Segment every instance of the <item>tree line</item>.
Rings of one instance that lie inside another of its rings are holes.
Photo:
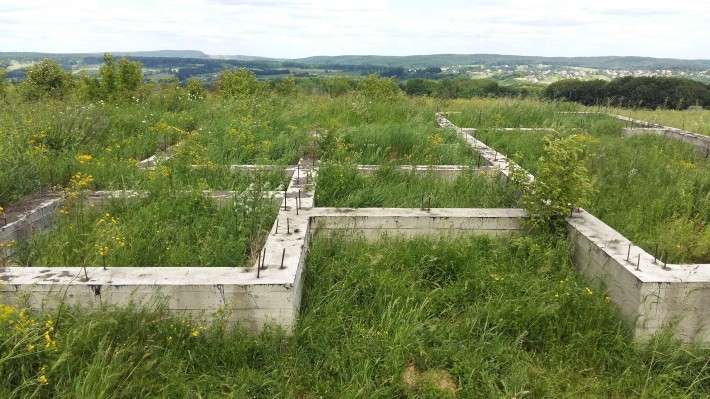
[[[546,87],[532,84],[509,86],[492,79],[447,78],[439,79],[416,78],[397,82],[399,69],[387,73],[371,73],[364,78],[343,76],[329,77],[289,77],[261,81],[257,79],[258,73],[245,68],[233,69],[223,68],[214,79],[206,81],[192,77],[181,82],[177,79],[164,81],[161,85],[181,88],[189,98],[202,98],[209,92],[234,95],[242,91],[270,92],[281,94],[307,93],[312,94],[320,93],[335,97],[353,92],[376,93],[377,98],[393,95],[423,96],[444,99],[487,97],[532,97],[553,100],[568,100],[591,106],[604,105],[627,107],[686,109],[690,106],[710,107],[710,85],[687,79],[664,77],[624,77],[607,82],[600,80],[583,81],[570,79],[558,81]],[[18,94],[28,100],[47,98],[61,99],[70,95],[77,95],[87,99],[117,102],[139,98],[152,90],[155,85],[145,82],[141,63],[124,56],[117,60],[108,52],[103,58],[103,63],[95,76],[82,75],[78,76],[66,71],[58,61],[45,59],[27,68],[24,80],[11,85],[7,78],[7,72],[0,68],[0,97],[4,97],[12,85]],[[439,70],[431,68],[425,73],[438,74]]]
[[[573,79],[560,80],[547,86],[544,92],[544,97],[551,100],[565,100],[577,102],[587,106],[608,105],[613,106],[654,109],[658,108],[677,109],[685,109],[692,106],[710,107],[710,85],[693,80],[673,77],[622,77],[610,81],[596,80],[584,81]]]
[[[531,96],[536,97],[542,95],[543,87],[539,85],[521,85],[511,86],[501,85],[498,81],[491,79],[447,78],[435,80],[431,79],[416,78],[405,81],[401,85],[402,89],[407,95],[414,96],[425,96],[446,99],[464,98],[487,97],[501,97],[522,96],[527,97]]]

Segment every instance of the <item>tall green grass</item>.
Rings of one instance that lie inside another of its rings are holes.
[[[203,100],[183,100],[177,105],[159,91],[150,96],[118,105],[101,102],[90,102],[73,98],[60,102],[46,100],[37,102],[5,101],[0,104],[0,170],[0,206],[6,206],[38,191],[65,186],[77,172],[92,173],[95,189],[133,188],[144,176],[136,167],[137,162],[178,143],[183,142],[176,150],[181,161],[187,165],[206,165],[210,166],[251,163],[292,164],[297,161],[307,143],[307,129],[284,123],[281,113],[294,99],[285,102],[275,97],[264,98],[258,103],[251,103],[244,100],[228,100],[211,97]]]
[[[533,108],[530,119],[525,121],[535,127],[553,127],[557,132],[499,131],[485,128],[477,131],[473,134],[485,143],[519,162],[534,175],[537,170],[537,162],[543,152],[543,137],[547,134],[555,134],[562,137],[572,134],[586,134],[586,146],[590,156],[589,169],[596,191],[587,210],[654,255],[657,247],[659,257],[666,253],[669,263],[710,263],[710,233],[706,226],[710,220],[710,177],[708,161],[686,144],[658,137],[641,137],[621,138],[620,133],[625,123],[604,115],[586,114],[556,114],[551,104],[541,103],[536,106],[515,100],[491,100],[487,107],[514,108],[510,113],[501,111],[501,115],[514,115],[521,109]],[[466,111],[450,116],[465,127],[467,121],[474,122],[479,115],[473,102]],[[558,123],[553,119],[560,115],[569,120]],[[514,122],[510,117],[503,120],[502,125]],[[546,111],[549,119],[543,119]]]
[[[454,397],[450,390],[437,388],[436,382],[445,380],[455,388],[456,397],[476,398],[549,397],[618,398],[702,398],[710,395],[708,349],[683,345],[660,333],[647,344],[635,343],[603,291],[586,285],[569,262],[569,243],[552,237],[470,237],[449,241],[421,238],[409,241],[389,239],[371,243],[337,236],[315,237],[306,268],[304,302],[300,318],[291,337],[271,328],[256,336],[223,324],[223,314],[217,314],[211,325],[189,317],[172,316],[161,310],[100,308],[92,314],[75,308],[57,312],[24,313],[2,306],[0,353],[0,394],[4,397],[315,397]],[[8,319],[22,325],[16,330]]]
[[[563,102],[548,102],[531,99],[519,99],[508,98],[504,99],[474,99],[465,101],[459,100],[451,101],[443,111],[452,112],[447,116],[452,122],[460,127],[481,129],[486,128],[511,128],[526,127],[531,128],[564,126],[579,127],[588,116],[577,114],[570,114],[565,112],[574,112],[581,109],[576,104]]]
[[[411,171],[402,171],[393,166],[384,166],[370,175],[366,175],[358,171],[354,165],[333,164],[325,163],[319,169],[316,197],[316,206],[333,207],[402,207],[406,208],[429,207],[490,208],[515,206],[517,199],[516,191],[496,174],[486,175],[472,170],[464,171],[461,175],[450,180],[440,177],[433,170],[422,175]]]
[[[124,198],[107,200],[102,209],[84,208],[80,201],[64,206],[52,231],[42,234],[36,234],[30,239],[18,244],[15,257],[18,264],[30,266],[198,266],[245,266],[249,258],[259,251],[277,213],[277,206],[257,190],[236,195],[221,207],[217,207],[212,198],[196,190],[181,193],[153,188],[143,197],[135,199]]]
[[[590,155],[589,168],[595,190],[587,210],[654,255],[658,244],[658,257],[667,252],[669,262],[680,263],[710,263],[710,231],[706,227],[710,220],[710,177],[708,160],[700,156],[688,145],[659,137],[641,136],[625,138],[606,134],[587,146]],[[493,147],[510,155],[519,154],[518,161],[534,175],[537,170],[537,162],[543,151],[542,137],[547,133],[531,132],[484,132],[477,133],[479,138]]]

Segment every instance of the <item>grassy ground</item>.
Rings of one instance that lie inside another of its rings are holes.
[[[280,118],[282,108],[290,104],[278,98],[267,97],[255,105],[244,100],[226,100],[213,97],[202,100],[186,100],[167,89],[139,101],[117,105],[71,99],[62,102],[44,101],[40,102],[0,101],[0,139],[4,144],[0,150],[0,206],[7,206],[38,190],[67,186],[72,176],[79,172],[92,174],[94,188],[105,189],[135,188],[147,176],[135,166],[137,162],[177,143],[184,143],[175,149],[176,156],[169,166],[186,168],[193,164],[213,168],[227,164],[292,164],[297,161],[307,143],[307,130],[286,123]]]
[[[496,174],[487,175],[472,171],[467,171],[453,180],[444,180],[434,172],[422,174],[398,170],[391,166],[382,168],[369,175],[358,172],[354,165],[330,164],[324,163],[319,170],[316,197],[316,206],[333,207],[400,207],[404,208],[433,207],[481,208],[515,207],[517,196],[515,190]]]
[[[594,141],[587,147],[591,155],[589,169],[596,192],[591,199],[588,210],[653,254],[658,243],[660,253],[667,251],[671,262],[710,263],[710,231],[705,227],[710,220],[710,177],[707,160],[697,155],[693,149],[684,144],[652,136],[625,138],[606,136]],[[525,133],[488,134],[482,133],[481,138],[495,148],[508,150],[510,154],[523,154],[522,165],[534,174],[537,169],[536,162],[542,152],[542,133]]]
[[[710,396],[709,350],[682,345],[659,333],[647,346],[635,343],[603,291],[586,285],[570,265],[568,242],[558,237],[529,237],[394,240],[368,243],[336,236],[315,238],[306,269],[303,310],[291,337],[272,329],[256,335],[224,325],[224,313],[206,316],[212,322],[133,308],[34,312],[0,305],[0,397],[167,397],[447,397],[453,389],[458,397],[702,398]],[[579,109],[570,104],[515,100],[435,101],[417,98],[378,104],[355,92],[335,99],[327,96],[266,97],[185,101],[179,90],[168,88],[133,103],[117,105],[71,101],[60,103],[1,103],[0,112],[0,186],[0,207],[37,190],[58,184],[70,192],[101,188],[148,189],[153,195],[134,203],[116,202],[100,213],[82,213],[69,206],[56,232],[17,246],[25,263],[73,265],[241,265],[253,248],[254,220],[266,229],[274,220],[274,208],[236,201],[236,205],[218,210],[198,190],[210,188],[239,189],[255,182],[219,166],[226,163],[289,164],[304,154],[318,153],[325,161],[317,201],[334,206],[421,206],[421,193],[432,195],[432,206],[502,206],[514,202],[509,188],[471,175],[444,185],[387,168],[369,178],[327,165],[362,163],[417,164],[474,163],[477,157],[450,132],[434,128],[435,110],[464,111],[451,119],[465,127],[556,127],[563,135],[588,130],[596,185],[600,188],[596,211],[629,227],[631,233],[673,243],[679,252],[694,245],[690,256],[708,253],[695,245],[705,239],[706,199],[705,164],[679,144],[677,148],[655,138],[617,139],[620,122],[600,116],[558,113]],[[523,166],[532,166],[542,147],[528,135],[480,131],[492,141],[524,155]],[[182,140],[174,159],[151,171],[138,171],[136,161]],[[277,172],[263,181],[275,186],[284,180]],[[669,238],[660,237],[647,226],[664,226]],[[683,241],[670,241],[674,222]],[[181,188],[190,189],[190,195],[174,195]]]
[[[276,206],[268,197],[255,199],[253,195],[245,192],[236,196],[225,206],[218,208],[212,199],[197,190],[184,193],[153,189],[144,198],[111,200],[100,210],[84,209],[80,199],[64,206],[54,229],[44,234],[36,234],[30,239],[18,244],[15,258],[19,265],[46,266],[244,266],[250,256],[259,251],[277,213]]]
[[[463,238],[453,241],[422,239],[407,241],[388,239],[374,244],[335,236],[315,238],[306,270],[303,313],[291,337],[270,329],[256,335],[225,327],[219,314],[212,326],[198,320],[135,309],[99,309],[95,315],[73,309],[58,313],[30,313],[3,306],[0,310],[0,373],[0,397],[235,397],[275,398],[306,397],[410,397],[431,398],[454,397],[481,398],[541,397],[598,398],[702,398],[710,395],[709,350],[684,346],[660,334],[646,345],[636,344],[601,290],[587,286],[569,264],[568,242],[550,237]]]
[[[708,161],[694,152],[688,145],[658,137],[641,137],[623,138],[618,135],[624,123],[602,115],[587,115],[571,114],[568,122],[555,126],[553,120],[542,121],[540,126],[534,118],[527,121],[537,127],[555,127],[559,136],[584,133],[590,158],[589,169],[596,191],[587,209],[652,254],[659,245],[659,255],[667,251],[669,261],[677,263],[710,263],[710,230],[705,227],[710,221],[710,174]],[[548,132],[501,131],[482,129],[475,133],[477,138],[509,156],[517,157],[525,168],[535,175],[537,162],[543,151],[542,139]],[[451,115],[452,119],[466,126],[467,121],[476,121],[477,111],[465,108],[464,113]],[[553,105],[542,103],[536,105],[523,103],[522,108],[533,107],[532,116],[552,111]],[[514,106],[512,103],[501,102],[498,107]],[[501,124],[511,124],[515,119],[507,118]],[[534,107],[544,109],[536,114]]]

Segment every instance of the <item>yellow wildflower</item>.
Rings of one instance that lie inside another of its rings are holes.
[[[74,158],[81,164],[85,164],[91,162],[93,158],[91,155],[78,155]]]

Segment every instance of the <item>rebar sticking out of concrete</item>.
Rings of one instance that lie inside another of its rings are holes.
[[[666,250],[664,253],[664,261],[663,261],[664,263],[663,268],[664,270],[668,270],[667,265],[667,261],[668,253]]]
[[[628,262],[629,261],[630,253],[632,245],[632,243],[629,243],[629,247],[628,248],[626,261]]]
[[[257,279],[261,278],[260,277],[260,273],[261,255],[261,251],[259,251],[258,256],[256,268],[257,270]]]

